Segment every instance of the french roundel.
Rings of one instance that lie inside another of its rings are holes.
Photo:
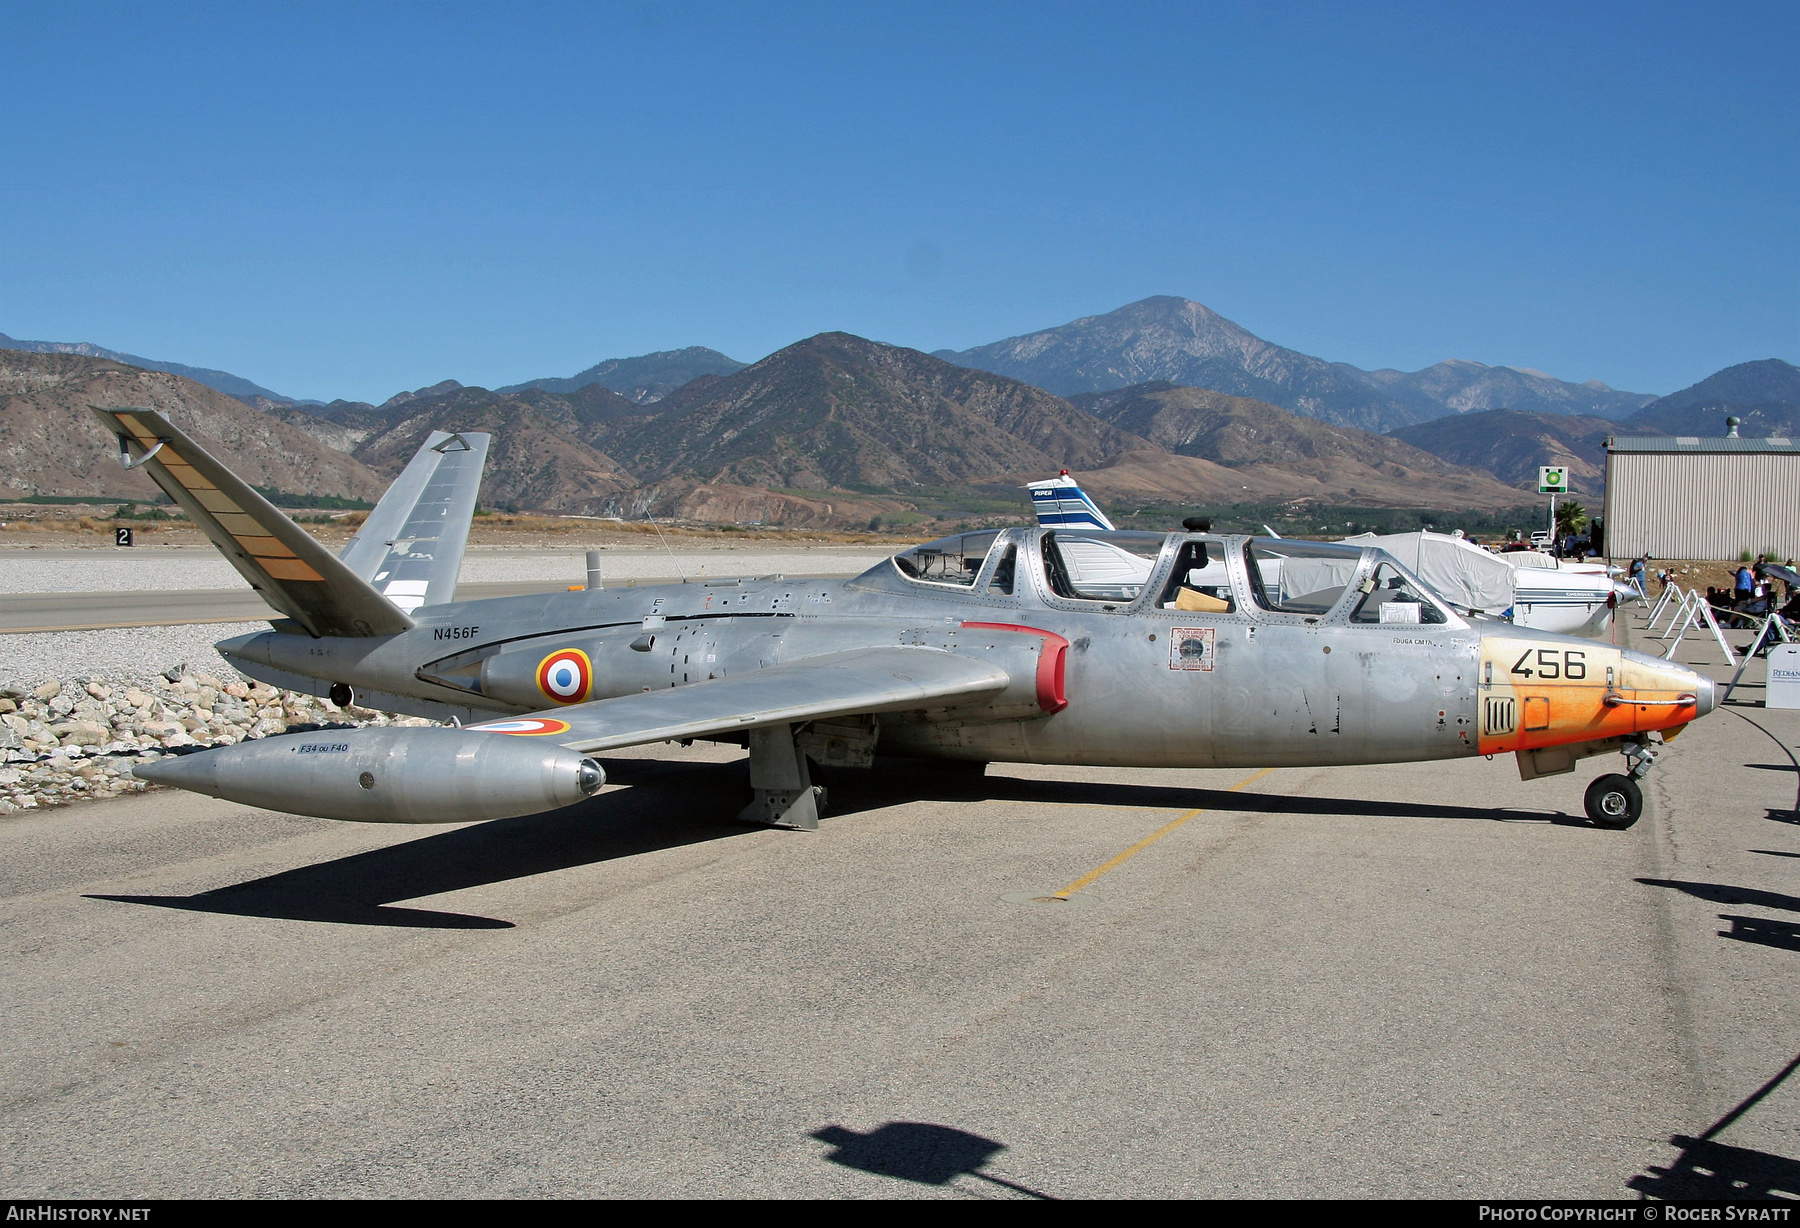
[[[487,723],[468,727],[479,731],[528,736],[554,735],[569,732],[569,723],[553,718],[522,718]]]
[[[561,703],[580,703],[587,699],[593,676],[591,661],[585,653],[576,649],[563,649],[549,655],[540,664],[537,671],[537,682],[541,691],[552,700]]]

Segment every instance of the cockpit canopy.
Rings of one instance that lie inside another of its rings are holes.
[[[1439,598],[1385,553],[1375,548],[1275,538],[1234,538],[1127,531],[1042,529],[974,531],[940,539],[900,552],[891,559],[892,570],[911,583],[972,591],[985,575],[986,593],[1013,596],[1017,566],[1031,557],[1034,538],[1043,596],[1068,601],[1105,603],[1102,608],[1116,611],[1124,606],[1221,614],[1253,609],[1317,620],[1338,614],[1352,623],[1443,624],[1453,617]],[[1152,583],[1157,589],[1153,600],[1141,600]],[[1235,571],[1230,561],[1235,554],[1243,565]]]
[[[1350,546],[1285,539],[1251,538],[1246,544],[1247,572],[1254,598],[1263,609],[1322,618],[1347,603],[1350,622],[1442,624],[1449,620],[1446,612],[1430,589],[1410,577],[1383,551]]]

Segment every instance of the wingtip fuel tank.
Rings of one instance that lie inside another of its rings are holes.
[[[367,822],[426,823],[482,821],[542,812],[573,804],[599,791],[606,778],[599,764],[576,751],[535,738],[469,730],[418,727],[357,729],[282,735],[165,759],[133,769],[138,778],[248,805],[326,818]]]

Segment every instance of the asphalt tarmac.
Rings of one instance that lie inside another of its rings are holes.
[[[1526,785],[1508,759],[1331,770],[1121,771],[996,765],[983,780],[905,762],[830,774],[830,816],[813,835],[737,827],[742,752],[704,745],[642,749],[608,761],[614,784],[590,804],[553,814],[465,827],[382,828],[297,818],[166,792],[0,821],[1,1183],[10,1197],[279,1196],[1423,1196],[1532,1198],[1800,1191],[1800,1077],[1781,1078],[1800,1052],[1799,713],[1730,705],[1684,732],[1652,773],[1652,812],[1629,832],[1597,831],[1580,818],[1582,789],[1612,761]]]

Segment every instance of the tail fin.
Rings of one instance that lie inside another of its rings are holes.
[[[454,599],[458,573],[477,499],[490,439],[489,434],[434,431],[393,483],[340,557],[345,565],[408,614],[421,606],[441,604]]]
[[[1116,527],[1070,476],[1065,468],[1057,478],[1028,484],[1039,527],[1089,528],[1111,530]]]
[[[122,461],[129,467],[142,467],[267,601],[316,636],[370,637],[397,634],[413,627],[412,620],[243,481],[153,409],[105,409],[90,407],[119,442]]]

